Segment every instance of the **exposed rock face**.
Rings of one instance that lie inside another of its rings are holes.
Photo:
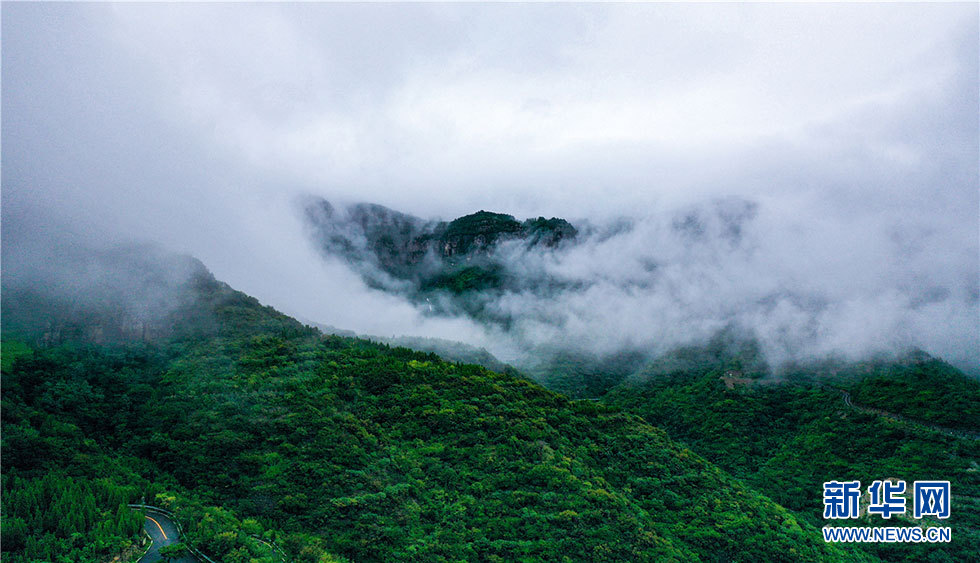
[[[154,340],[172,335],[175,320],[201,293],[217,283],[202,263],[193,258],[169,253],[149,245],[126,246],[98,249],[67,245],[52,248],[37,260],[20,263],[21,256],[11,256],[11,262],[18,266],[16,275],[5,277],[3,283],[4,300],[2,310],[5,326],[26,340],[41,346],[57,345],[67,341],[80,341],[98,344]]]
[[[506,264],[496,253],[502,243],[516,242],[520,251],[528,252],[537,249],[555,249],[574,240],[578,231],[564,219],[539,217],[520,222],[512,216],[483,210],[448,222],[428,221],[374,204],[356,204],[340,211],[324,200],[315,200],[306,206],[306,220],[323,254],[343,257],[358,271],[369,285],[378,288],[398,291],[418,300],[427,299],[427,293],[443,291],[456,295],[478,291],[499,290],[519,281],[508,275]]]
[[[524,224],[527,234],[530,239],[532,244],[541,244],[548,247],[553,247],[557,246],[566,240],[571,240],[576,238],[578,234],[577,229],[564,219],[557,218],[545,219],[543,216],[536,219],[528,219]]]
[[[471,253],[486,253],[500,240],[515,238],[524,238],[524,229],[522,224],[515,220],[513,216],[482,211],[459,218],[449,223],[443,231],[439,234],[441,253],[444,258],[448,258]]]

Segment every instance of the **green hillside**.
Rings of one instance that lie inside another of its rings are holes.
[[[605,402],[643,417],[692,449],[790,510],[801,520],[819,527],[828,523],[822,517],[822,483],[831,480],[860,480],[865,486],[875,479],[950,480],[953,499],[951,517],[941,523],[952,528],[952,543],[938,545],[882,544],[865,548],[884,559],[894,561],[973,561],[980,549],[980,442],[963,430],[972,426],[980,401],[980,384],[947,364],[918,353],[899,361],[813,366],[786,373],[778,380],[744,368],[754,362],[754,354],[728,355],[690,350],[681,355],[706,360],[701,362],[663,360],[603,396]],[[893,525],[876,516],[854,522],[858,525]],[[843,390],[852,396],[851,406],[844,402]],[[919,524],[906,519],[901,525]]]
[[[144,500],[172,509],[185,523],[188,541],[222,562],[279,560],[256,536],[274,540],[296,561],[672,561],[815,561],[872,559],[861,552],[823,543],[817,528],[764,497],[638,417],[588,401],[573,401],[521,379],[474,366],[443,362],[436,356],[356,339],[322,335],[201,273],[185,289],[180,306],[167,314],[167,334],[154,339],[98,344],[75,338],[44,346],[4,318],[5,337],[18,352],[3,373],[3,556],[5,561],[103,561],[133,553],[134,527],[122,504]]]

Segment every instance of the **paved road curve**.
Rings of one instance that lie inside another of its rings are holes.
[[[179,534],[176,526],[166,515],[148,511],[144,516],[144,528],[152,540],[152,545],[145,555],[140,559],[138,563],[150,563],[164,560],[159,554],[159,548],[179,542]],[[172,563],[198,563],[197,559],[188,554],[180,559],[174,559]]]

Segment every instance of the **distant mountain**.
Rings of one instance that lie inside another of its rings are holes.
[[[152,245],[127,245],[98,249],[73,244],[51,249],[50,255],[36,256],[28,263],[22,263],[15,251],[5,253],[2,312],[4,334],[42,347],[81,341],[101,345],[137,342],[156,342],[176,338],[189,339],[212,336],[220,331],[251,329],[261,325],[288,330],[307,330],[302,324],[267,307],[262,307],[255,298],[246,295],[215,279],[209,270],[196,258],[171,253]],[[265,315],[254,316],[252,308],[264,309]]]
[[[358,272],[369,286],[400,294],[434,312],[446,313],[463,312],[492,321],[506,321],[485,310],[487,295],[503,291],[540,290],[553,284],[553,280],[537,278],[525,271],[513,272],[513,254],[555,250],[575,242],[579,231],[565,219],[540,217],[519,221],[510,215],[482,210],[450,221],[428,221],[374,204],[361,203],[338,209],[324,199],[314,199],[305,206],[305,219],[315,243],[324,255],[344,259]]]
[[[172,254],[150,245],[120,246],[99,250],[66,244],[31,257],[30,262],[15,250],[5,252],[2,311],[5,331],[44,345],[54,345],[67,340],[84,339],[98,344],[136,340],[149,340],[171,335],[174,323],[173,314],[190,299],[195,287],[217,283],[203,265],[194,258]]]

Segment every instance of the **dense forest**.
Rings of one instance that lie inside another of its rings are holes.
[[[59,2],[0,0],[0,150],[0,563],[980,563],[980,2],[531,2],[527,1]]]
[[[889,561],[967,561],[980,553],[980,437],[960,430],[980,428],[980,383],[945,363],[917,351],[899,360],[841,364],[832,362],[788,371],[778,379],[760,372],[753,349],[727,355],[711,345],[684,351],[651,366],[606,394],[602,401],[643,417],[759,492],[778,502],[803,520],[819,527],[827,523],[822,517],[821,483],[833,480],[859,480],[863,483],[889,478],[908,481],[937,479],[950,480],[953,499],[952,517],[941,524],[953,527],[953,542],[941,546],[909,544],[866,544],[866,549]],[[884,525],[885,520],[866,514],[856,525]],[[908,518],[901,525],[925,524]],[[843,400],[845,391],[853,398],[850,404]]]
[[[720,379],[749,360],[700,353],[701,364],[673,373],[642,373],[612,389],[601,401],[571,399],[514,374],[443,360],[433,354],[350,337],[327,336],[265,306],[198,270],[150,338],[134,338],[125,331],[89,330],[84,309],[60,318],[61,327],[35,321],[66,305],[26,291],[6,291],[3,303],[3,556],[5,561],[99,561],[137,557],[141,516],[125,505],[144,501],[174,511],[185,525],[185,541],[219,561],[281,561],[270,540],[295,561],[790,561],[961,560],[977,553],[977,512],[966,507],[980,496],[977,442],[930,432],[903,422],[846,408],[838,390],[807,378],[778,385],[742,384],[731,389]],[[953,543],[947,545],[864,547],[824,543],[820,534],[820,481],[833,478],[938,477],[954,482]],[[873,370],[867,375],[925,391],[939,380],[962,402],[965,416],[976,415],[976,384],[937,360],[922,360]],[[888,385],[865,390],[862,377],[838,379],[852,386],[855,400],[954,426],[927,397],[899,410]]]

